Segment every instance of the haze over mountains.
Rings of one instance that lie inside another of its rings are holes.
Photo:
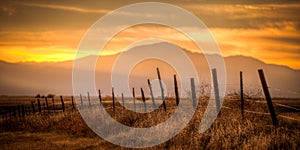
[[[7,63],[0,60],[0,67],[1,71],[0,78],[0,95],[35,95],[39,93],[45,95],[52,93],[59,95],[72,95],[72,72],[73,62],[71,61],[51,63]],[[299,84],[300,78],[300,70],[295,70],[285,66],[266,64],[258,59],[242,56],[232,56],[224,58],[227,72],[227,93],[239,90],[239,72],[243,71],[244,76],[245,92],[248,93],[254,93],[260,89],[260,82],[257,70],[260,69],[264,69],[265,75],[270,88],[272,97],[300,97],[300,88]],[[167,87],[169,95],[173,95],[173,74],[176,74],[175,69],[168,64],[156,59],[148,59],[137,64],[133,69],[129,77],[130,85],[128,87],[147,88],[147,79],[156,79],[156,67],[159,67],[161,72],[162,78]],[[104,95],[109,95],[111,88],[111,70],[115,61],[119,54],[114,55],[104,56],[99,57],[95,72],[96,82],[96,86],[101,90]],[[193,53],[189,51],[184,51],[194,64],[202,84],[205,83],[210,84],[210,70],[203,54],[197,53]],[[171,45],[167,43],[156,43],[158,44],[147,45],[136,47],[134,48],[143,49],[152,48],[164,50]],[[84,58],[80,60],[89,59],[97,56],[89,56]],[[168,57],[172,57],[171,53]]]

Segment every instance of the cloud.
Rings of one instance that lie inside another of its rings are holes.
[[[32,7],[36,7],[52,9],[68,11],[78,12],[85,13],[91,13],[104,14],[109,12],[109,10],[105,9],[87,9],[78,7],[62,5],[47,4],[33,3],[17,3],[20,5]]]
[[[211,30],[215,36],[225,56],[236,55],[241,55],[254,57],[269,63],[282,65],[283,64],[289,66],[293,68],[300,68],[299,60],[300,56],[299,49],[300,51],[300,45],[294,41],[299,41],[300,37],[299,33],[296,29],[290,28],[277,29],[277,28],[252,29],[239,29],[217,28],[212,28]]]
[[[272,24],[278,24],[282,22],[292,22],[296,24],[300,24],[300,19],[297,14],[300,10],[300,4],[296,3],[290,3],[286,4],[247,4],[249,5],[231,4],[222,5],[214,4],[198,4],[190,5],[192,4],[181,5],[185,8],[189,10],[195,14],[201,19],[210,27],[235,28],[253,28],[257,29],[272,26]]]
[[[84,34],[85,30],[53,30],[51,31],[42,31],[38,32],[22,31],[13,31],[15,32],[9,31],[4,31],[0,32],[0,46],[13,46],[34,47],[38,47],[47,46],[60,45],[76,48],[81,38]]]
[[[11,16],[15,14],[16,13],[16,9],[15,8],[7,7],[1,7],[0,10],[9,16]]]

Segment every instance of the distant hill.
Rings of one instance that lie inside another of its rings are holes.
[[[35,95],[38,93],[46,95],[49,93],[68,95],[72,95],[72,72],[73,62],[69,61],[52,63],[9,63],[0,61],[0,67],[1,71],[0,78],[0,95]],[[270,88],[272,97],[300,97],[300,71],[284,66],[268,64],[254,58],[243,56],[231,56],[224,58],[227,72],[227,92],[231,92],[239,89],[239,72],[243,71],[244,76],[245,90],[247,93],[254,94],[260,89],[260,83],[257,71],[259,69],[264,69],[265,75]],[[171,66],[161,61],[154,59],[149,59],[138,64],[132,71],[129,77],[130,81],[130,87],[140,87],[147,88],[147,78],[154,79],[156,78],[156,67],[160,67],[163,81],[167,84],[169,94],[173,94],[173,76],[176,72]],[[97,88],[100,88],[104,94],[110,94],[111,84],[111,70],[114,62],[119,55],[118,53],[117,55],[103,56],[99,57],[95,73]],[[189,51],[184,51],[194,64],[197,69],[200,80],[210,84],[210,72],[204,55],[200,53],[193,53]],[[166,43],[158,43],[156,44],[133,47],[136,49],[160,49],[161,51],[174,45]],[[89,59],[97,56],[88,56],[79,60]],[[168,54],[170,58],[173,54]]]

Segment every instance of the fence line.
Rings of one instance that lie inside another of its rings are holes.
[[[241,113],[244,119],[244,112],[251,113],[266,115],[271,115],[273,124],[275,127],[279,124],[277,118],[268,88],[265,77],[264,78],[263,70],[258,70],[259,75],[264,93],[267,101],[251,101],[254,102],[267,104],[269,109],[270,113],[259,112],[247,110],[244,109],[244,102],[249,100],[244,99],[243,74],[244,73],[240,72],[240,87]],[[3,118],[22,117],[28,116],[28,115],[36,113],[36,105],[38,109],[39,114],[46,113],[44,112],[50,113],[50,109],[47,97],[41,97],[39,96],[34,99],[37,101],[37,106],[33,100],[28,106],[22,105],[18,105],[15,107],[10,108],[9,112],[3,115]],[[217,111],[221,113],[220,100],[218,83],[217,76],[217,70],[212,68],[212,73],[214,90],[215,94],[216,106]],[[56,110],[64,112],[70,109],[75,109],[74,98],[75,97],[71,96],[72,108],[65,106],[64,98],[60,95],[61,107],[55,107],[54,96],[52,98],[52,104],[53,114]],[[164,110],[167,111],[165,100],[166,98],[164,93],[165,93],[162,83],[160,72],[158,67],[157,69],[157,74],[159,81]],[[197,107],[196,98],[195,84],[194,78],[190,78],[191,87],[191,91],[193,103],[193,107],[195,108]],[[178,107],[179,101],[178,87],[177,82],[176,75],[174,75],[174,88],[176,104]],[[145,99],[144,91],[141,87],[141,96],[143,101],[145,112],[147,112],[146,97]],[[150,80],[147,80],[150,92],[151,99],[155,107],[155,102],[151,85]],[[115,96],[114,89],[112,86],[112,107],[115,115]],[[300,112],[300,109],[278,103],[274,103],[274,105],[296,110]],[[287,116],[282,115],[278,115],[279,117],[287,119],[300,121],[299,119]],[[135,100],[136,100],[135,94],[135,90],[136,89],[132,88],[133,101],[134,105],[134,110],[136,110]],[[101,92],[99,88],[98,92],[99,100],[100,104],[102,104]],[[91,106],[89,91],[87,93],[88,106]],[[82,96],[80,93],[80,102],[81,106],[84,106]],[[122,104],[124,107],[124,96],[122,92]],[[41,98],[45,98],[45,103],[41,103]],[[221,107],[227,109],[232,109],[232,108],[225,106]]]

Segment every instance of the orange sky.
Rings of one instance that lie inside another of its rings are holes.
[[[250,56],[261,60],[267,63],[285,65],[295,69],[300,69],[300,65],[299,61],[300,57],[300,20],[297,14],[300,10],[300,6],[299,2],[287,3],[281,3],[269,1],[264,3],[256,1],[246,3],[239,0],[225,3],[221,1],[210,2],[188,1],[184,2],[180,1],[166,1],[166,2],[177,5],[195,14],[207,25],[214,35],[221,49],[224,56],[239,55]],[[11,62],[25,62],[29,61],[40,62],[51,62],[69,60],[74,59],[77,47],[84,34],[93,23],[106,13],[119,7],[140,1],[101,2],[97,1],[87,3],[79,1],[75,1],[71,4],[67,1],[54,2],[50,1],[29,1],[26,3],[11,1],[0,3],[0,16],[1,20],[0,31],[0,60]],[[128,29],[118,34],[106,48],[105,54],[109,54],[118,52],[128,45],[137,40],[150,37],[163,39],[171,42],[189,50],[193,50],[197,49],[189,39],[174,29],[162,26],[136,26]]]

